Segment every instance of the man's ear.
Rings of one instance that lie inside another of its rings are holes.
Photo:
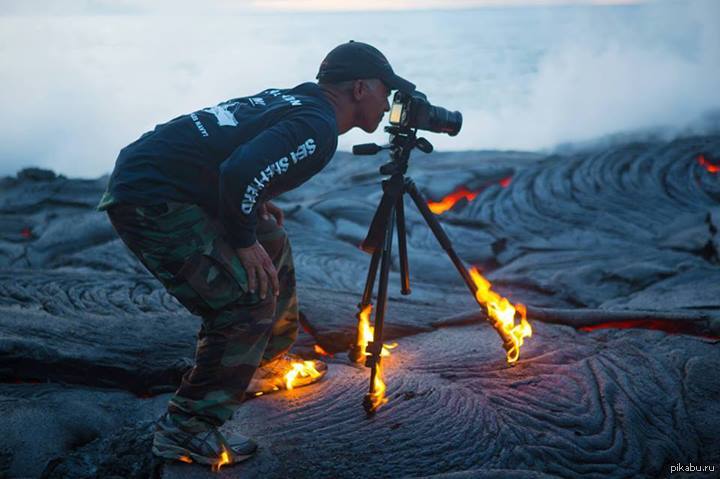
[[[353,98],[355,101],[359,101],[365,96],[367,88],[365,81],[361,79],[356,79],[353,85]]]

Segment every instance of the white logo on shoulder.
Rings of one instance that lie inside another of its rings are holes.
[[[230,102],[232,103],[219,104],[219,105],[203,109],[203,111],[207,112],[215,116],[218,122],[218,126],[237,126],[238,122],[235,117],[231,109],[238,105],[238,102]]]

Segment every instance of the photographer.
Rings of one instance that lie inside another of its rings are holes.
[[[252,96],[233,99],[163,123],[122,150],[98,209],[106,212],[121,239],[159,281],[186,309],[202,318],[194,365],[184,376],[163,417],[157,423],[152,453],[166,459],[188,459],[205,464],[216,464],[224,449],[229,453],[232,464],[252,456],[257,447],[253,440],[237,434],[226,438],[216,429],[230,418],[246,393],[266,392],[283,387],[283,376],[297,356],[287,354],[297,335],[298,311],[293,262],[289,241],[283,229],[283,212],[268,200],[305,182],[327,165],[337,148],[337,136],[356,126],[373,133],[389,108],[388,97],[392,89],[412,93],[415,85],[395,75],[385,56],[372,46],[351,41],[334,48],[321,63],[316,83],[304,83],[291,89],[269,89]],[[320,376],[303,378],[302,386],[318,379],[328,370],[325,363],[314,361]]]

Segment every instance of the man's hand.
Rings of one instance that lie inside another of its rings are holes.
[[[283,226],[284,214],[282,210],[278,207],[269,201],[262,203],[258,206],[258,214],[262,219],[267,220],[269,219],[269,215],[272,215],[275,219],[278,225],[279,226]]]
[[[259,282],[259,292],[260,298],[264,300],[267,294],[268,284],[271,284],[275,296],[279,296],[279,283],[276,269],[267,253],[261,244],[256,241],[254,244],[246,248],[238,248],[237,252],[241,262],[247,273],[248,277],[248,284],[250,292],[254,293]]]

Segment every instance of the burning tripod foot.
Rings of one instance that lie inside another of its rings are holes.
[[[371,391],[363,397],[363,407],[367,414],[369,416],[373,415],[379,407],[387,403],[389,399],[385,396],[386,386],[383,377],[383,373],[381,363],[379,360],[375,365],[374,375],[372,373],[371,386]]]

